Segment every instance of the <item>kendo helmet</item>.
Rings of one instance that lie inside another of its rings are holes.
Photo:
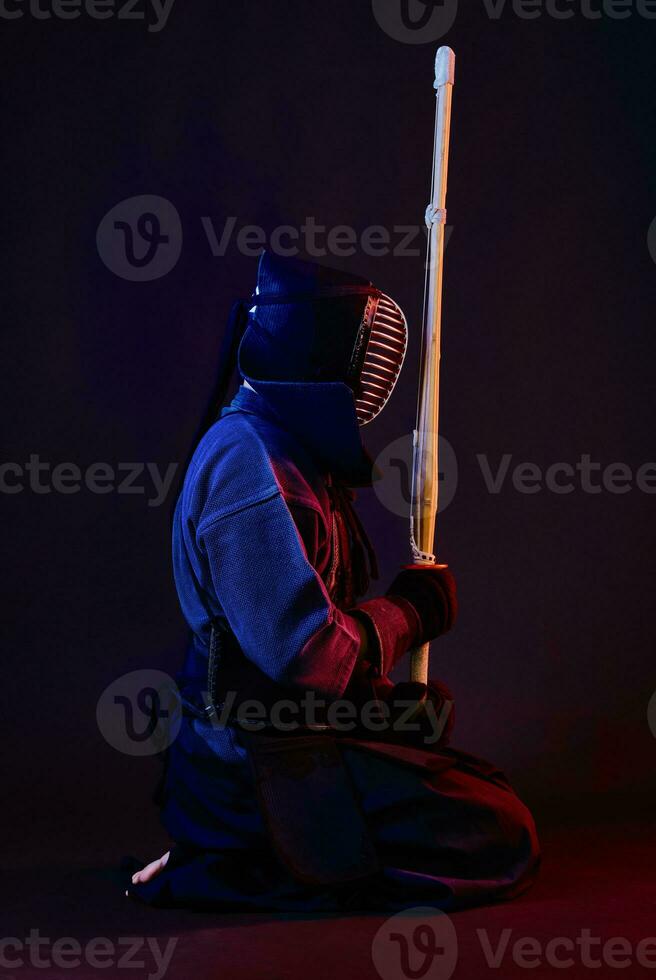
[[[239,350],[239,368],[242,375],[257,389],[257,381],[308,384],[322,382],[343,383],[351,390],[358,424],[365,425],[379,414],[389,399],[398,379],[407,349],[408,330],[406,317],[397,303],[364,278],[309,262],[277,256],[265,251],[260,260],[256,291],[251,299],[245,331]]]

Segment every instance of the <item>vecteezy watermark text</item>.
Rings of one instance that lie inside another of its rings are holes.
[[[656,19],[656,0],[482,0],[485,10],[491,20],[499,20],[506,10],[510,10],[518,19],[533,20],[546,16],[556,20],[569,20],[578,16],[588,20],[597,21],[605,18],[613,20],[625,20],[636,14],[644,19]]]
[[[254,224],[238,225],[238,217],[228,216],[219,229],[210,216],[201,216],[201,222],[214,257],[224,257],[233,243],[239,253],[245,256],[256,257],[265,249],[281,257],[294,257],[303,253],[312,258],[324,258],[330,256],[338,258],[350,257],[358,253],[372,257],[418,258],[425,254],[426,225],[397,224],[389,228],[382,225],[372,225],[360,230],[345,224],[330,227],[320,223],[312,216],[307,216],[300,226],[286,225],[276,226],[269,234],[263,227]],[[449,241],[454,227],[448,226],[445,231],[445,247]]]
[[[113,493],[131,495],[146,495],[149,483],[151,495],[148,499],[148,507],[159,507],[167,499],[178,467],[178,463],[169,463],[163,473],[156,462],[121,462],[114,465],[104,462],[95,462],[84,468],[72,462],[63,462],[55,464],[42,460],[38,454],[31,454],[27,462],[0,462],[0,494],[13,495],[28,491],[38,495],[58,494],[71,495],[79,493],[84,489],[91,493],[101,495]]]
[[[299,691],[298,699],[282,698],[266,703],[258,699],[240,697],[235,690],[226,691],[217,705],[205,691],[181,694],[174,680],[163,671],[146,668],[121,675],[102,692],[96,707],[96,722],[107,743],[123,754],[139,757],[158,755],[174,742],[180,731],[184,712],[217,730],[238,728],[250,733],[270,731],[285,735],[302,731],[407,740],[429,746],[437,745],[447,729],[454,704],[446,696],[421,700],[393,692],[388,701],[375,698],[361,702],[344,697],[332,700],[320,697],[313,691]]]
[[[635,472],[627,463],[614,462],[607,465],[594,461],[590,454],[583,454],[576,463],[556,462],[545,468],[534,462],[516,461],[511,453],[505,453],[493,466],[486,454],[477,454],[476,458],[489,494],[500,494],[509,477],[514,490],[519,493],[531,495],[545,491],[559,495],[568,495],[578,490],[589,495],[598,495],[604,492],[616,495],[622,495],[630,492],[635,488],[646,494],[656,494],[656,462],[643,463]]]
[[[620,496],[637,491],[649,495],[656,495],[656,462],[644,462],[635,468],[624,462],[600,463],[585,453],[572,462],[559,461],[546,465],[520,459],[508,452],[496,458],[484,453],[476,453],[475,460],[483,490],[495,497],[509,491],[529,496],[544,494],[563,496],[580,493],[590,496],[605,494]],[[146,496],[148,507],[156,508],[164,504],[171,494],[179,463],[160,464],[153,462],[93,462],[85,467],[73,462],[51,463],[32,453],[27,461],[8,461],[0,463],[0,495],[11,496],[27,492],[42,496],[53,494],[74,495],[84,491],[98,495],[112,494]],[[373,486],[382,504],[391,512],[406,517],[412,501],[411,477],[412,469],[412,435],[406,435],[388,445],[376,460],[377,478]],[[439,442],[440,507],[443,512],[455,497],[458,485],[458,459],[448,440],[441,436]]]
[[[505,927],[494,941],[486,929],[476,929],[477,935],[487,966],[493,969],[500,969],[510,958],[516,966],[530,970],[545,965],[554,969],[565,970],[579,965],[587,969],[596,970],[604,966],[617,969],[626,969],[634,964],[644,969],[656,969],[656,937],[646,938],[635,944],[623,937],[612,937],[607,939],[594,935],[590,929],[584,927],[576,937],[562,936],[552,938],[545,942],[535,937],[525,936],[516,937],[513,929]]]
[[[575,935],[542,938],[519,934],[513,928],[504,928],[498,933],[479,927],[475,932],[479,949],[469,949],[480,956],[479,976],[484,976],[483,967],[492,971],[492,976],[503,976],[502,968],[510,966],[531,971],[537,968],[564,971],[575,968],[577,977],[581,968],[595,972],[605,967],[609,970],[624,970],[635,967],[645,970],[656,970],[656,937],[647,937],[635,942],[620,936],[603,937],[584,927]],[[435,908],[420,907],[406,910],[386,920],[376,933],[372,945],[373,964],[382,980],[448,980],[455,972],[459,958],[458,937],[454,924],[447,915]]]
[[[201,215],[199,224],[213,258],[223,258],[231,249],[246,257],[257,257],[265,250],[282,257],[307,256],[314,259],[345,258],[360,254],[373,258],[390,257],[416,259],[426,256],[426,223],[383,225],[371,225],[360,229],[344,224],[331,226],[322,223],[312,216],[306,216],[300,225],[282,224],[268,230],[260,225],[243,223],[234,215],[218,220],[209,215]],[[97,228],[96,241],[99,256],[107,268],[120,278],[133,282],[147,282],[162,278],[174,268],[180,258],[183,240],[183,227],[179,213],[173,204],[161,196],[150,194],[131,197],[116,204],[103,216]],[[445,230],[445,247],[449,244],[454,227],[448,225]]]
[[[23,938],[7,937],[0,939],[0,969],[12,971],[21,969],[27,966],[45,970],[69,971],[81,967],[104,971],[109,968],[141,971],[138,975],[151,980],[162,980],[168,970],[179,938],[169,938],[165,945],[153,937],[121,937],[114,941],[106,937],[95,937],[83,943],[70,936],[53,939],[41,935],[39,929],[31,929],[29,935]]]
[[[233,725],[255,732],[271,729],[281,733],[292,733],[302,730],[328,730],[337,734],[353,734],[359,731],[372,735],[383,734],[398,736],[420,737],[423,745],[435,745],[443,735],[454,703],[445,699],[439,707],[429,699],[420,704],[413,699],[393,698],[388,702],[373,698],[361,704],[345,698],[330,701],[317,697],[313,691],[306,691],[299,700],[281,699],[268,706],[255,698],[237,702],[237,694],[233,691],[228,693],[221,705],[214,709],[205,695],[204,700],[206,715],[214,727],[223,728]]]
[[[499,21],[505,16],[530,21],[546,18],[559,21],[567,21],[577,18],[595,22],[603,19],[622,21],[636,16],[648,20],[656,20],[656,0],[479,0],[489,21]],[[445,36],[455,23],[459,5],[458,0],[371,0],[374,18],[383,31],[395,40],[409,44],[429,44]]]
[[[582,453],[579,458],[571,461],[558,461],[543,465],[516,457],[511,452],[492,457],[486,453],[476,453],[474,458],[484,491],[495,497],[510,491],[525,496],[545,495],[569,496],[582,493],[587,496],[598,496],[602,494],[621,496],[637,491],[647,495],[656,494],[656,462],[647,461],[635,467],[623,462],[604,463],[594,460],[590,453]],[[409,434],[394,441],[384,448],[376,459],[376,479],[373,485],[376,495],[386,509],[400,517],[406,517],[412,502],[413,437]],[[439,491],[440,511],[444,511],[455,498],[458,486],[459,462],[453,448],[446,438],[439,436]]]
[[[113,18],[119,21],[148,21],[147,31],[151,33],[158,33],[165,27],[171,12],[175,0],[0,0],[0,18],[7,20],[16,20],[25,17],[40,21],[44,21],[53,19],[71,21],[84,16],[94,20],[105,20]]]

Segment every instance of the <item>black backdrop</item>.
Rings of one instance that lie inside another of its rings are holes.
[[[622,494],[612,492],[520,493],[508,478],[498,493],[488,493],[478,455],[495,471],[505,453],[518,463],[620,462],[633,471],[654,460],[652,388],[655,267],[647,236],[656,214],[654,23],[635,12],[628,18],[522,19],[509,8],[495,21],[479,2],[464,4],[444,39],[458,54],[451,156],[441,424],[459,462],[457,492],[439,524],[440,552],[460,578],[461,614],[457,631],[436,649],[433,663],[457,694],[459,745],[498,760],[535,805],[618,795],[629,808],[652,783],[654,747],[647,707],[656,683],[652,635],[653,496],[636,486]],[[413,428],[423,258],[403,254],[396,226],[422,225],[432,145],[432,60],[436,42],[404,44],[378,26],[368,0],[177,2],[161,32],[138,20],[40,20],[30,14],[2,22],[4,179],[2,345],[3,461],[22,466],[35,454],[48,465],[149,462],[165,467],[183,459],[213,379],[222,330],[231,300],[252,287],[257,262],[232,240],[223,256],[213,255],[206,232],[210,221],[219,236],[227,218],[271,232],[282,224],[387,228],[398,254],[329,256],[325,260],[364,273],[402,302],[414,332],[407,368],[390,406],[366,433],[374,454]],[[14,862],[52,853],[52,832],[59,836],[58,854],[117,856],[156,832],[149,796],[157,764],[119,754],[105,742],[96,725],[96,703],[109,682],[138,667],[178,667],[185,636],[169,569],[168,504],[150,506],[153,490],[143,476],[144,493],[5,491],[19,478],[17,467],[2,472],[3,737],[11,826],[2,836]],[[180,257],[168,274],[140,283],[113,272],[97,236],[100,221],[119,201],[154,194],[175,206],[183,228]],[[365,491],[359,509],[380,550],[385,580],[407,556],[408,524]]]

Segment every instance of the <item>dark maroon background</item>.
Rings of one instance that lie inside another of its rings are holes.
[[[498,760],[533,805],[566,810],[571,800],[635,810],[653,786],[654,744],[646,709],[656,683],[653,644],[654,499],[636,489],[627,494],[520,495],[507,483],[499,495],[488,495],[475,456],[485,452],[495,468],[503,452],[544,466],[589,454],[604,466],[621,460],[635,469],[656,457],[652,393],[655,266],[647,247],[647,231],[656,214],[654,21],[519,21],[509,13],[491,22],[480,5],[463,4],[447,41],[458,53],[451,156],[442,401],[443,430],[459,457],[459,491],[440,523],[440,552],[460,578],[461,613],[457,631],[435,649],[433,664],[458,697],[457,744]],[[379,29],[366,0],[177,2],[162,33],[148,34],[142,22],[3,21],[4,184],[2,341],[3,457],[23,464],[32,452],[49,462],[156,461],[162,466],[183,459],[214,376],[219,343],[230,301],[252,287],[257,262],[231,246],[225,258],[212,257],[200,219],[298,227],[309,214],[326,226],[421,223],[433,144],[432,45],[402,45]],[[95,724],[96,700],[114,678],[140,667],[177,668],[185,635],[169,570],[168,507],[148,508],[145,496],[35,494],[2,495],[3,739],[11,825],[2,835],[13,862],[48,853],[53,831],[76,852],[111,858],[142,845],[156,818],[148,800],[157,764],[116,754]],[[105,268],[96,250],[96,228],[117,202],[141,194],[161,194],[179,210],[185,235],[180,261],[167,276],[149,283],[126,282]],[[415,335],[404,376],[387,411],[366,433],[374,453],[413,427],[423,261],[358,254],[343,264],[372,278],[405,306]],[[408,522],[389,514],[369,491],[361,496],[361,512],[379,548],[386,582],[407,554]]]

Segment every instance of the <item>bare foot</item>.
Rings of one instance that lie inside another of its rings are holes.
[[[132,884],[147,883],[157,876],[161,872],[168,862],[170,855],[169,850],[158,859],[150,863],[132,876]]]

